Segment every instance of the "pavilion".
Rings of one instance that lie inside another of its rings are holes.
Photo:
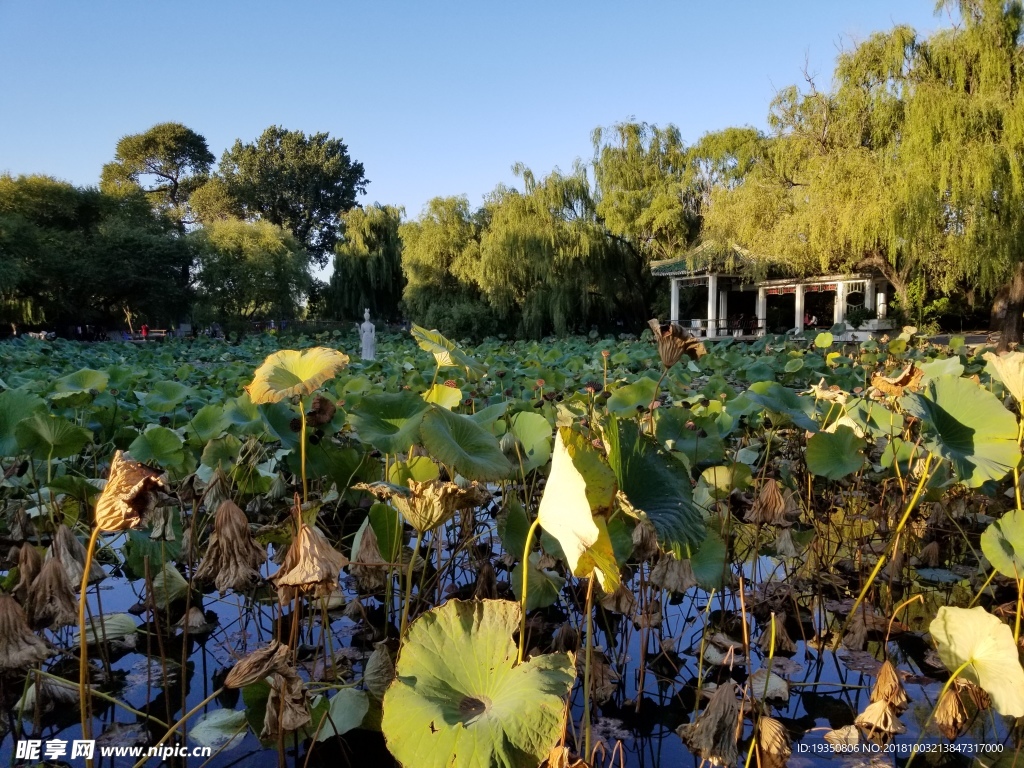
[[[845,321],[848,308],[859,307],[875,312],[877,318],[861,327],[867,330],[879,330],[890,327],[886,320],[890,287],[883,276],[870,272],[813,276],[800,278],[774,276],[770,263],[766,279],[755,279],[752,254],[735,245],[722,249],[713,242],[705,242],[688,252],[672,259],[651,262],[652,275],[670,278],[671,291],[670,320],[697,336],[715,337],[730,336],[761,336],[768,332],[804,332],[807,319],[812,319],[811,326],[827,328]],[[690,317],[681,317],[681,290],[689,294],[685,308]]]

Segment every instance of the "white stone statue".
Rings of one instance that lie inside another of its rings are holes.
[[[359,326],[359,330],[361,341],[361,358],[364,360],[375,360],[375,325],[370,322],[370,311],[367,307],[364,311],[364,322]]]

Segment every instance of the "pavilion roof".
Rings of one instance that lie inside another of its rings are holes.
[[[688,251],[670,259],[651,262],[650,266],[652,275],[662,277],[690,276],[709,273],[750,274],[753,278],[754,262],[758,259],[750,251],[734,243],[725,244],[707,239]]]

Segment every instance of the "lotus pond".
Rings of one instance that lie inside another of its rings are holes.
[[[907,332],[890,340],[842,344],[841,332],[698,344],[670,326],[638,339],[586,338],[460,346],[431,331],[379,338],[377,362],[348,359],[358,343],[354,335],[130,343],[7,342],[0,349],[0,760],[14,765],[18,740],[96,739],[99,746],[210,746],[211,758],[174,758],[187,765],[506,767],[737,765],[903,764],[1024,766],[1024,673],[1020,627],[1024,589],[1024,524],[1020,480],[1024,355],[964,345],[932,346]],[[99,758],[95,764],[131,765],[129,758]]]

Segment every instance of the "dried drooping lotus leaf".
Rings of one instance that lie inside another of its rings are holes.
[[[475,481],[463,488],[455,483],[435,479],[423,482],[410,479],[408,483],[408,493],[384,483],[358,483],[352,488],[368,491],[383,499],[390,499],[392,503],[412,526],[421,533],[431,531],[451,519],[457,511],[483,505],[491,498],[489,492]]]
[[[550,751],[544,763],[542,764],[543,768],[591,768],[583,759],[573,759],[569,748],[562,746],[555,746]]]
[[[983,710],[988,709],[991,705],[991,698],[987,692],[979,686],[963,677],[957,677],[955,681],[955,685],[958,692],[967,695],[978,710]]]
[[[752,674],[749,678],[751,696],[756,700],[779,700],[784,701],[788,700],[790,693],[789,686],[786,680],[774,672],[770,672],[767,668],[761,668]]]
[[[778,557],[798,557],[800,552],[795,543],[792,534],[792,529],[788,527],[779,527],[773,545],[775,552]]]
[[[38,550],[27,541],[18,550],[18,562],[19,580],[13,592],[22,603],[26,602],[31,584],[42,570],[43,564],[43,559]]]
[[[941,698],[935,711],[934,719],[937,726],[944,736],[951,741],[957,739],[963,732],[968,719],[968,713],[958,693],[952,689],[948,689]]]
[[[200,635],[209,633],[216,627],[216,622],[210,622],[201,608],[193,605],[185,615],[177,622],[175,626],[184,630],[191,635]]]
[[[796,651],[796,645],[785,628],[786,615],[782,612],[774,614],[774,652],[779,653],[792,653]],[[764,626],[757,642],[758,646],[766,653],[771,652],[773,640],[772,635],[772,623],[770,617]]]
[[[224,681],[224,687],[229,688],[242,688],[255,683],[263,679],[273,673],[288,669],[289,665],[290,648],[274,639],[268,646],[257,650],[241,660],[230,670]]]
[[[115,532],[138,527],[145,516],[153,510],[157,501],[156,491],[168,488],[160,477],[162,473],[127,457],[122,451],[116,451],[112,460],[109,478],[96,504],[95,523],[100,530]]]
[[[789,734],[784,725],[777,719],[767,716],[763,716],[758,719],[757,730],[757,748],[765,755],[780,758],[788,758],[791,754],[790,739]]]
[[[625,584],[620,583],[617,589],[613,592],[609,594],[605,594],[600,601],[600,605],[606,610],[624,615],[628,615],[633,612],[635,601],[632,590],[628,588]]]
[[[150,539],[156,541],[175,541],[176,537],[173,525],[175,517],[179,515],[180,511],[177,507],[169,506],[157,506],[149,514],[149,519],[151,524]]]
[[[307,423],[313,427],[320,427],[329,423],[333,418],[336,412],[336,407],[335,403],[323,395],[318,395],[312,400],[311,409],[306,415]]]
[[[358,549],[354,554],[348,570],[358,581],[361,588],[367,592],[376,592],[383,589],[388,579],[387,561],[380,554],[377,536],[372,526],[367,524],[363,530]]]
[[[895,709],[884,700],[880,700],[870,704],[858,716],[855,721],[855,725],[871,733],[876,733],[884,735],[891,735],[904,733],[907,729],[898,718],[898,714]]]
[[[566,652],[575,653],[579,649],[581,641],[580,632],[570,622],[563,622],[553,635],[551,646],[552,651],[557,652]]]
[[[349,560],[331,546],[323,534],[315,527],[309,526],[302,522],[296,535],[288,549],[281,567],[271,578],[278,588],[280,601],[285,604],[299,594],[310,593],[316,597],[326,597],[337,589],[341,569],[349,564]]]
[[[698,585],[689,560],[677,560],[673,553],[665,553],[650,572],[649,579],[652,584],[673,593],[683,593]]]
[[[77,585],[81,583],[86,557],[85,547],[66,525],[61,524],[57,528],[51,545],[47,552],[46,559],[57,559],[62,565],[71,584]],[[102,567],[98,562],[92,561],[90,565],[89,580],[90,584],[101,581],[106,575]]]
[[[21,712],[23,717],[32,718],[35,712],[37,701],[41,712],[46,713],[50,712],[57,707],[64,708],[78,705],[80,693],[79,683],[51,676],[40,677],[28,685],[23,695],[15,705],[14,711]]]
[[[230,499],[232,486],[232,482],[230,477],[222,467],[218,465],[206,486],[203,496],[203,500],[207,509],[217,509],[225,501]]]
[[[260,579],[259,568],[266,560],[266,551],[253,538],[245,513],[230,500],[222,502],[216,513],[213,532],[210,537],[206,555],[194,577],[203,581],[213,581],[221,596],[230,589],[243,592]]]
[[[829,744],[837,747],[848,746],[855,746],[859,745],[864,741],[858,728],[854,725],[849,725],[844,727],[826,732],[823,738]]]
[[[373,652],[367,660],[365,665],[363,678],[369,693],[377,699],[382,700],[386,690],[396,676],[396,670],[394,660],[386,643],[382,641],[375,644]]]
[[[880,668],[876,682],[872,689],[870,698],[871,702],[885,701],[897,711],[901,711],[906,708],[909,700],[903,685],[892,662],[887,659]]]
[[[24,670],[44,661],[50,656],[50,650],[46,643],[32,632],[28,625],[26,613],[10,594],[0,594],[0,670]]]
[[[737,726],[740,715],[740,704],[736,697],[734,685],[726,683],[716,689],[704,711],[699,715],[695,723],[682,725],[676,731],[693,753],[717,766],[735,766],[738,759]]]
[[[651,319],[648,323],[654,335],[657,345],[659,356],[663,365],[667,369],[673,367],[685,353],[693,359],[697,360],[707,352],[704,346],[698,339],[691,336],[677,323],[670,323],[662,324],[658,319]]]
[[[638,562],[649,561],[661,551],[657,539],[657,532],[653,525],[648,519],[644,518],[637,523],[632,532],[632,540],[633,544],[632,559]]]
[[[663,622],[663,616],[662,605],[660,599],[655,598],[648,601],[647,605],[635,616],[635,623],[638,628],[648,628],[655,629],[661,627]]]
[[[912,361],[899,373],[891,377],[886,377],[879,375],[872,376],[870,385],[883,394],[895,397],[902,397],[906,390],[917,391],[920,387],[924,373],[923,369],[916,367]]]
[[[497,599],[497,582],[496,573],[490,562],[485,561],[480,566],[477,575],[474,588],[474,599]]]
[[[764,482],[758,495],[744,517],[745,522],[761,525],[770,525],[791,526],[799,511],[793,499],[792,492],[787,490],[785,496],[779,482],[771,477]]]
[[[594,649],[592,653],[591,664],[591,687],[594,701],[599,704],[603,704],[609,701],[616,691],[621,678],[612,667],[608,658],[604,652]],[[584,654],[579,654],[576,659],[577,666],[581,680],[583,677],[583,670],[585,662]]]
[[[933,541],[922,548],[918,556],[918,563],[930,568],[934,568],[939,565],[940,553],[940,546],[938,541]]]
[[[77,624],[77,605],[74,591],[67,577],[65,569],[57,559],[52,558],[47,561],[29,589],[26,607],[33,626],[55,629]]]
[[[266,740],[276,740],[280,734],[293,732],[306,725],[312,720],[306,705],[306,696],[302,680],[293,670],[289,669],[283,672],[275,672],[270,678],[270,691],[267,701],[264,723],[260,738]]]

